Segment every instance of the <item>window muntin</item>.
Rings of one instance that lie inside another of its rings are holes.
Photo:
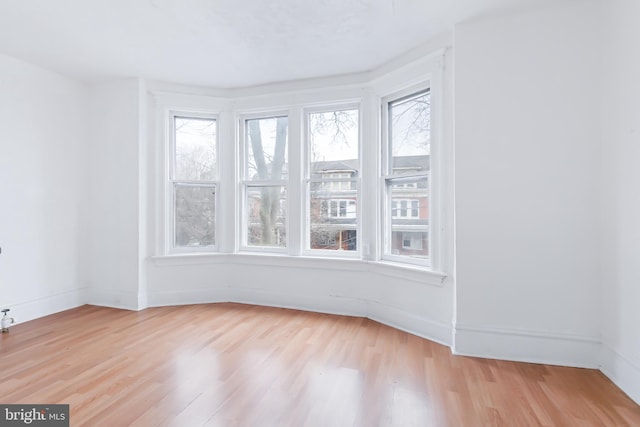
[[[213,116],[195,114],[191,115],[174,113],[171,116],[171,167],[169,180],[171,188],[170,198],[172,202],[170,214],[172,221],[170,244],[171,249],[179,251],[206,250],[213,250],[216,246],[216,196],[218,184],[218,154],[217,121]]]
[[[243,168],[244,174],[243,186],[244,200],[243,246],[253,249],[278,249],[283,250],[287,248],[287,205],[288,171],[288,116],[283,116],[244,119],[243,128],[245,145],[244,150],[245,155]]]
[[[430,128],[431,124],[431,103],[429,90],[423,90],[386,100],[383,117],[387,131],[385,145],[384,198],[386,202],[383,233],[384,247],[384,258],[396,261],[430,265],[430,249],[429,234],[430,226],[429,203],[431,164]]]
[[[323,250],[346,251],[354,254],[358,248],[358,186],[360,174],[360,122],[359,111],[356,107],[339,109],[308,111],[306,115],[307,141],[307,202],[308,214],[306,220],[306,249],[312,251]]]

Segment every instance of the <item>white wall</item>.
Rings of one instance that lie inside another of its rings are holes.
[[[86,283],[82,279],[81,256],[85,237],[81,232],[81,211],[87,205],[84,191],[85,171],[84,167],[87,114],[87,90],[83,85],[51,72],[0,54],[0,171],[0,247],[0,307],[10,309],[18,321],[24,321],[84,304]]]
[[[603,371],[634,399],[640,403],[640,168],[640,46],[640,3],[634,0],[610,1],[604,21],[607,34],[604,62],[603,95],[603,145],[602,149],[603,169],[602,201],[603,259],[603,286],[601,295],[604,307],[603,326]]]
[[[598,367],[600,319],[599,189],[600,185],[599,116],[600,43],[599,2],[590,1],[549,2],[542,7],[513,10],[461,23],[455,27],[455,103],[457,318],[455,349],[457,353],[509,359]]]
[[[284,257],[280,259],[258,255],[235,254],[213,256],[204,260],[193,259],[179,260],[167,258],[156,259],[149,267],[148,279],[149,287],[149,305],[154,306],[229,301],[366,317],[382,322],[447,345],[451,345],[452,296],[452,283],[450,279],[441,286],[426,283],[423,273],[412,274],[382,267],[372,268],[369,263],[358,261],[321,260],[296,257]]]
[[[141,82],[135,78],[94,85],[91,89],[91,104],[90,139],[88,161],[89,168],[88,179],[89,204],[87,237],[90,243],[88,252],[89,268],[89,303],[133,309],[139,309],[139,287],[144,285],[141,281],[144,275],[140,268],[140,240],[144,239],[139,222],[141,190],[145,183],[141,182],[140,152],[141,125],[144,121],[141,95]]]

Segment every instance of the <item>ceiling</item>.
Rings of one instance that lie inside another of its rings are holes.
[[[251,86],[273,82],[368,71],[426,42],[433,36],[448,30],[457,22],[500,7],[529,2],[525,0],[83,0],[21,0],[10,2],[0,2],[0,52],[13,56],[82,81],[91,82],[124,77],[137,77],[170,82],[226,88]]]

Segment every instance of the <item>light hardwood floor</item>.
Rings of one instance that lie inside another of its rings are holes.
[[[210,304],[146,309],[140,313],[88,305],[22,324],[0,337],[0,403],[70,403],[72,426],[269,426],[600,426],[619,425],[640,426],[640,408],[598,371],[453,356],[448,348],[366,319],[236,304]]]

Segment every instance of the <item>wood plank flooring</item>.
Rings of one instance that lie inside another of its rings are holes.
[[[21,324],[0,336],[0,403],[70,403],[72,426],[410,426],[640,426],[640,408],[598,371],[453,356],[446,347],[366,319],[236,304],[212,304],[154,308],[136,312],[91,306],[85,306]]]

